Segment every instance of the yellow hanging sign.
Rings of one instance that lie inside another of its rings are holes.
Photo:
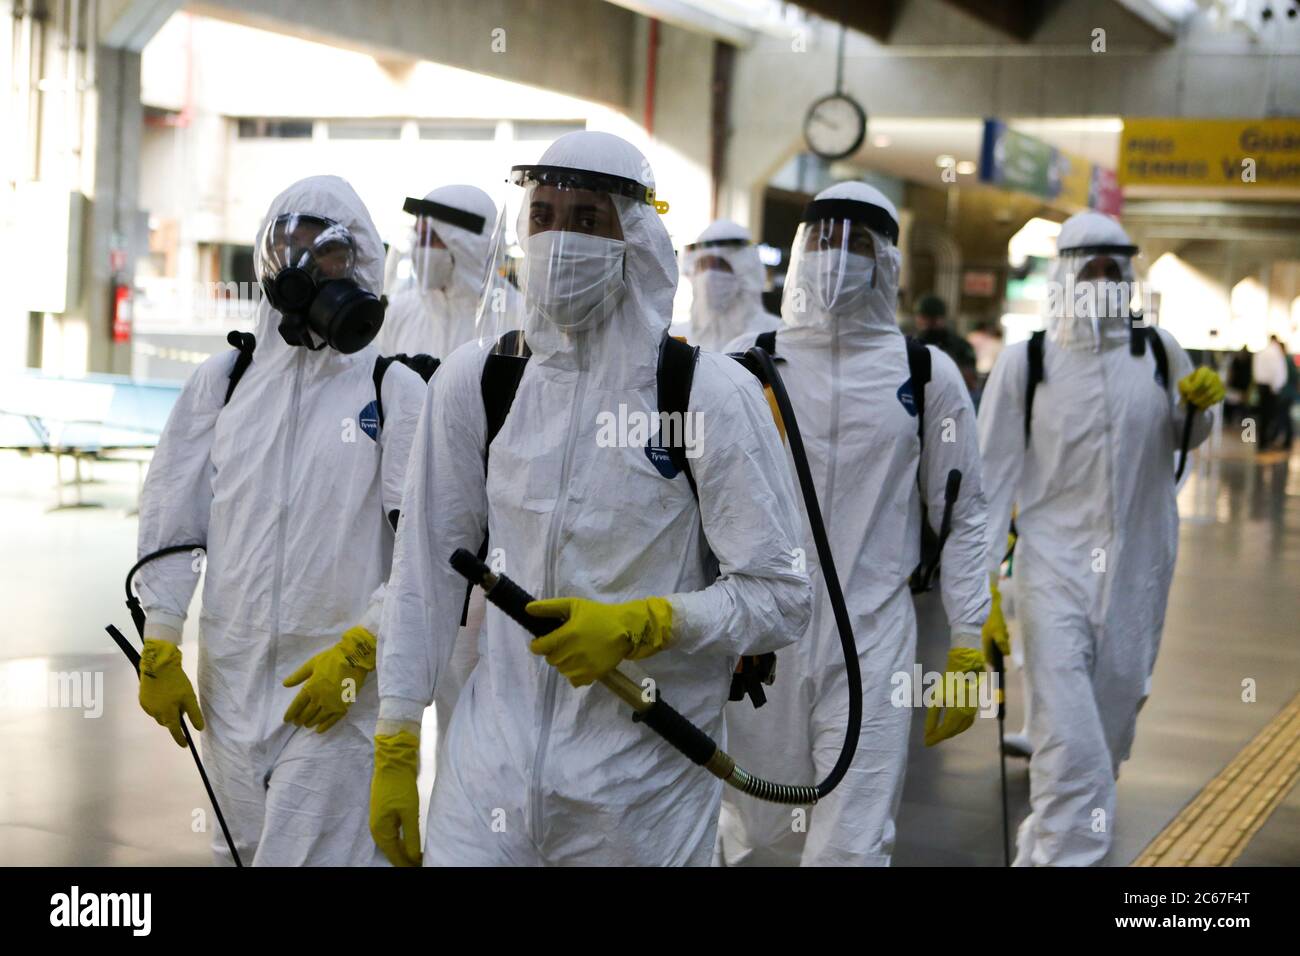
[[[1300,192],[1300,119],[1166,119],[1138,118],[1124,120],[1118,172],[1119,183],[1125,187],[1160,186],[1274,190],[1291,188]]]

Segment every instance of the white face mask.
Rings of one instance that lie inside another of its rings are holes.
[[[799,287],[803,289],[810,309],[834,316],[845,316],[864,308],[872,289],[875,267],[874,258],[837,249],[807,252],[803,255],[798,279]]]
[[[693,290],[708,310],[715,313],[726,312],[738,297],[740,288],[739,276],[716,269],[708,269],[694,277]]]
[[[559,328],[571,332],[587,330],[606,317],[624,290],[623,268],[625,245],[623,241],[560,230],[550,230],[527,237],[521,287],[527,304]]]
[[[443,289],[449,284],[452,276],[454,265],[450,250],[445,248],[417,246],[413,252],[412,258],[414,271],[421,289],[426,292]]]
[[[1129,337],[1129,318],[1124,312],[1129,292],[1128,284],[1097,280],[1079,280],[1066,287],[1068,300],[1057,306],[1065,314],[1049,315],[1048,328],[1049,335],[1056,344],[1066,349],[1095,351],[1127,342]]]

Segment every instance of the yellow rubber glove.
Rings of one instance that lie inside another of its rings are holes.
[[[417,867],[422,865],[419,826],[419,800],[417,786],[419,759],[419,738],[404,730],[392,735],[375,735],[374,767],[371,789],[369,826],[373,839],[392,865],[398,867]]]
[[[962,733],[972,725],[979,708],[978,693],[963,679],[958,687],[947,678],[947,674],[975,673],[977,681],[984,679],[985,661],[982,652],[972,648],[956,647],[949,650],[943,692],[943,705],[928,708],[925,725],[924,742],[926,746],[933,746],[944,740]]]
[[[1010,655],[1011,651],[1009,633],[1002,609],[997,575],[993,574],[989,579],[991,602],[990,612],[981,632],[984,657],[990,660],[993,656],[992,649],[995,644],[1004,657]]]
[[[358,626],[347,630],[336,645],[312,657],[283,681],[284,687],[292,687],[306,682],[286,711],[283,721],[305,727],[316,727],[318,733],[324,733],[345,716],[367,675],[375,669],[376,637],[365,628]]]
[[[1179,381],[1178,388],[1180,394],[1188,404],[1200,410],[1204,410],[1223,400],[1225,393],[1225,387],[1218,373],[1209,367],[1200,367]]]
[[[671,641],[672,609],[668,601],[658,596],[616,604],[611,604],[578,598],[555,598],[530,602],[526,607],[527,613],[540,617],[561,619],[565,622],[553,632],[532,642],[529,649],[543,657],[576,687],[588,685],[609,673],[624,659],[641,659],[662,651]]]
[[[204,730],[204,722],[193,687],[182,668],[182,656],[180,648],[166,641],[146,638],[140,665],[139,703],[144,711],[169,730],[176,743],[183,748],[187,745],[181,728],[180,717],[182,709],[196,730]]]

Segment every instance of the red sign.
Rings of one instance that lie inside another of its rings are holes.
[[[1089,201],[1091,208],[1103,213],[1118,217],[1122,211],[1123,195],[1115,171],[1101,166],[1094,166]]]
[[[995,296],[997,282],[996,272],[987,270],[973,270],[964,272],[962,278],[962,294],[966,296],[987,298]]]

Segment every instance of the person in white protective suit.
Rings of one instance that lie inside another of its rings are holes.
[[[951,508],[951,533],[942,552],[941,594],[952,629],[948,667],[954,690],[964,690],[984,668],[980,635],[990,601],[982,564],[985,515],[973,405],[956,365],[938,348],[928,348],[932,379],[925,388],[924,441],[920,438],[906,343],[895,318],[900,261],[897,212],[887,197],[865,183],[849,182],[826,188],[807,208],[795,238],[782,304],[784,327],[775,338],[778,365],[797,417],[857,642],[863,686],[862,732],[856,755],[844,781],[809,813],[805,832],[801,811],[725,794],[718,852],[724,865],[889,865],[895,838],[894,820],[901,799],[913,702],[912,684],[917,638],[909,576],[920,562],[922,503],[938,531],[950,470],[962,472],[960,491]],[[739,701],[726,710],[731,753],[746,770],[770,779],[821,780],[835,763],[845,736],[849,699],[842,649],[826,590],[816,567],[811,570],[817,600],[808,633],[794,648],[777,656],[776,678],[761,709]],[[932,745],[971,726],[977,708],[976,687],[964,698],[944,695],[927,714],[926,741]],[[811,536],[806,530],[804,548],[811,564],[817,563]],[[755,342],[738,338],[727,350],[741,351]]]
[[[140,698],[144,709],[179,736],[178,707],[184,707],[201,734],[203,758],[242,862],[258,865],[358,865],[382,862],[367,831],[367,799],[378,698],[377,680],[369,679],[405,468],[426,389],[421,377],[398,362],[387,368],[376,392],[374,330],[382,315],[383,246],[364,205],[344,179],[322,175],[297,182],[273,200],[254,249],[257,275],[267,293],[258,305],[252,361],[232,385],[238,352],[214,355],[188,380],[161,436],[140,500],[140,555],[187,542],[206,544],[207,558],[199,633],[198,704],[180,665],[180,635],[199,573],[189,552],[152,560],[136,576],[147,618]],[[233,857],[219,831],[213,841],[217,863],[231,863]]]
[[[491,604],[480,635],[480,657],[452,718],[427,817],[425,865],[709,864],[722,785],[630,716],[612,694],[590,683],[620,663],[634,680],[652,679],[680,712],[709,734],[718,734],[737,657],[774,649],[797,638],[807,622],[811,589],[797,562],[798,516],[778,434],[757,382],[731,358],[699,352],[687,414],[700,426],[688,447],[689,473],[674,472],[641,435],[610,440],[609,419],[656,415],[658,358],[670,318],[678,270],[647,162],[633,146],[610,134],[582,131],[557,139],[534,167],[516,167],[511,179],[526,189],[519,221],[523,341],[490,305],[495,289],[485,293],[482,342],[453,354],[435,378],[412,453],[380,648],[381,708],[372,799],[372,832],[395,860],[420,861],[415,784],[418,718],[444,677],[467,584],[447,563],[456,547],[477,552],[486,533],[494,565],[540,599],[528,611],[566,623],[537,641]],[[512,402],[489,451],[482,380],[487,362],[506,355],[529,355]]]
[[[411,234],[411,281],[401,286],[391,301],[375,343],[382,354],[426,354],[442,360],[476,336],[475,317],[480,299],[498,210],[488,194],[474,185],[452,184],[433,189],[422,200],[408,197],[403,209],[417,217]],[[446,678],[441,682],[435,703],[438,746],[442,744],[458,695],[477,659],[477,635],[484,611],[482,593],[474,593],[467,608],[466,627],[462,629]]]
[[[1173,465],[1190,405],[1195,411],[1190,442],[1199,444],[1209,431],[1208,408],[1223,397],[1222,383],[1208,367],[1194,371],[1186,354],[1164,329],[1130,327],[1129,306],[1134,293],[1133,244],[1117,221],[1089,211],[1070,218],[1061,228],[1050,278],[1047,330],[1040,342],[1042,362],[1028,417],[1026,407],[1033,344],[1022,342],[1005,349],[990,374],[979,414],[980,441],[990,501],[986,569],[993,575],[1004,555],[1012,509],[1016,508],[1015,601],[1023,639],[1030,743],[1030,813],[1019,829],[1015,865],[1091,865],[1106,857],[1115,825],[1117,774],[1132,745],[1138,712],[1147,695],[1162,629],[1179,536]],[[1166,382],[1159,381],[1160,354],[1165,355]],[[1006,633],[995,612],[988,623]]]
[[[774,330],[780,327],[780,320],[765,310],[761,299],[765,280],[764,268],[747,229],[726,219],[719,219],[708,226],[695,241],[683,248],[682,269],[692,286],[689,339],[692,343],[719,352],[735,338]]]
[[[469,185],[447,185],[433,190],[422,200],[407,198],[405,210],[416,215],[410,258],[413,280],[392,297],[376,344],[382,355],[425,354],[441,359],[475,337],[475,315],[480,297],[489,245],[497,216],[495,204],[483,190]]]

